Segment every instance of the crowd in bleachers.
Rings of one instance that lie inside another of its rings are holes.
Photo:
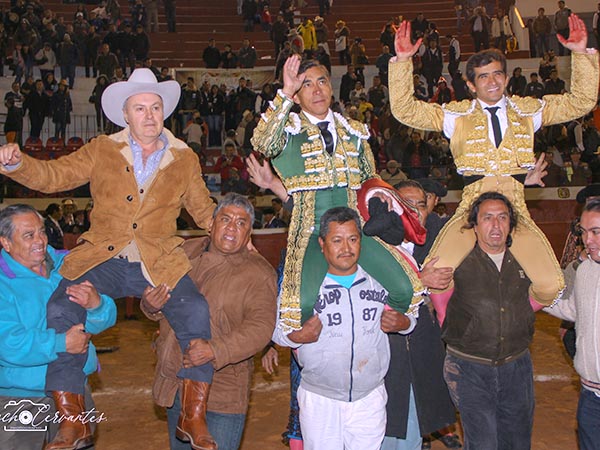
[[[411,20],[413,40],[424,39],[413,61],[415,97],[440,104],[470,98],[470,92],[459,68],[462,41],[467,31],[481,48],[494,46],[505,52],[512,50],[507,45],[511,26],[502,3],[492,19],[487,16],[485,2],[456,0],[457,32],[444,36],[422,13],[413,18],[393,17],[381,27],[382,53],[370,59],[359,36],[352,38],[350,27],[340,19],[331,35],[322,17],[303,17],[299,24],[294,23],[296,6],[289,0],[282,1],[277,19],[271,20],[268,1],[244,0],[238,10],[249,30],[259,22],[273,41],[276,58],[276,80],[280,79],[281,67],[290,54],[299,53],[308,58],[315,58],[331,70],[332,55],[336,54],[334,60],[347,65],[333,109],[348,117],[366,123],[371,135],[369,142],[379,169],[390,169],[412,178],[432,177],[455,189],[461,188],[461,179],[455,172],[447,141],[443,135],[412,130],[396,121],[390,112],[387,65],[394,54],[394,34],[402,20]],[[118,130],[102,113],[100,101],[104,90],[111,83],[124,80],[137,67],[148,67],[160,81],[172,78],[169,67],[156,68],[149,57],[148,30],[154,30],[154,12],[147,13],[141,0],[130,1],[128,19],[123,19],[117,2],[110,0],[89,11],[81,4],[68,20],[43,7],[40,1],[18,0],[9,11],[1,11],[0,50],[14,48],[8,62],[15,75],[13,89],[4,96],[8,112],[5,125],[7,140],[23,143],[21,136],[23,117],[27,115],[30,121],[30,138],[39,137],[40,123],[50,116],[55,126],[54,139],[66,144],[68,137],[65,132],[72,110],[68,93],[74,84],[75,65],[84,65],[86,75],[97,79],[88,101],[95,106],[97,131],[109,133]],[[281,85],[279,81],[253,87],[251,79],[241,78],[234,89],[189,77],[183,84],[180,105],[165,125],[197,152],[206,171],[220,174],[221,192],[257,193],[250,181],[242,160],[252,152],[250,141],[254,127]],[[547,153],[554,164],[546,185],[575,185],[600,180],[600,163],[597,152],[600,141],[596,123],[591,115],[573,123],[541,129],[536,136],[536,153]],[[541,33],[542,10],[536,22],[535,48],[543,51],[538,71],[526,77],[518,67],[514,69],[508,87],[508,94],[541,98],[544,94],[565,93],[565,83],[559,76],[556,57]],[[252,68],[257,60],[256,51],[247,38],[236,52],[227,43],[222,51],[212,38],[202,54],[207,68]],[[232,145],[242,164],[228,165],[226,156]],[[364,67],[373,64],[378,75],[365,81]],[[210,148],[220,148],[222,156],[211,155]],[[483,38],[477,33],[480,26],[489,33]],[[335,39],[335,48],[328,48],[331,37]],[[61,78],[54,78],[57,67]]]

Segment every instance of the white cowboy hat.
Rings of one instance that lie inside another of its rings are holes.
[[[173,80],[158,82],[155,76],[151,70],[146,68],[137,68],[131,75],[128,80],[115,83],[108,86],[103,93],[101,101],[103,110],[109,120],[114,123],[122,127],[127,127],[123,114],[123,108],[126,100],[133,95],[144,93],[153,93],[158,95],[162,98],[163,104],[164,117],[166,118],[172,114],[178,104],[181,92],[181,88],[178,82]]]

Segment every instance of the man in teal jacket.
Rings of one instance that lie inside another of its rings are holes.
[[[60,352],[88,354],[84,370],[87,375],[95,371],[98,363],[94,347],[89,341],[91,334],[97,334],[114,325],[116,318],[116,306],[110,297],[99,295],[91,283],[85,282],[68,288],[67,292],[71,300],[86,308],[88,313],[86,324],[76,324],[65,333],[58,333],[46,326],[46,303],[63,277],[59,273],[65,253],[57,251],[48,246],[43,219],[34,208],[27,205],[11,205],[0,212],[0,243],[2,247],[0,254],[0,405],[1,411],[0,448],[19,450],[42,449],[47,435],[51,438],[58,425],[58,416],[74,416],[73,404],[86,413],[92,408],[85,408],[83,396],[72,394],[52,399],[46,396],[45,387],[47,365],[56,359]],[[89,424],[102,420],[100,414],[96,411],[73,421],[62,421],[70,425],[66,431],[61,423],[58,434],[74,430],[84,437],[76,444],[82,448],[93,443]]]

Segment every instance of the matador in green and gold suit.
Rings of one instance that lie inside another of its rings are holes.
[[[504,96],[507,124],[500,146],[496,147],[489,137],[488,118],[479,100],[466,100],[440,105],[419,101],[414,98],[412,81],[413,69],[412,60],[391,62],[389,71],[391,107],[395,117],[408,126],[425,130],[444,131],[450,139],[450,147],[458,173],[464,175],[466,182],[476,180],[465,187],[461,201],[454,215],[439,234],[429,255],[429,259],[439,255],[438,266],[457,268],[475,245],[475,236],[473,230],[465,229],[467,215],[474,200],[486,191],[498,191],[508,197],[517,212],[518,222],[513,238],[511,251],[532,282],[530,293],[537,302],[544,305],[552,304],[564,287],[563,276],[553,251],[543,233],[531,219],[525,203],[523,182],[528,171],[535,166],[534,143],[534,133],[539,127],[567,122],[586,115],[596,105],[599,82],[598,53],[571,53],[571,93],[556,95],[546,95],[542,99]]]
[[[319,222],[321,215],[330,208],[338,206],[349,206],[357,211],[357,192],[364,181],[377,177],[373,156],[367,141],[369,133],[365,125],[333,113],[337,138],[335,148],[331,155],[327,153],[317,125],[311,123],[304,113],[297,114],[290,112],[294,102],[280,90],[257,126],[252,141],[255,150],[272,159],[273,166],[294,203],[288,237],[287,252],[280,296],[280,325],[285,333],[300,328],[303,322],[312,316],[319,287],[327,272],[327,265],[318,244]],[[413,311],[421,299],[424,289],[418,277],[397,250],[376,237],[363,236],[359,264],[389,291],[389,305],[400,312]]]

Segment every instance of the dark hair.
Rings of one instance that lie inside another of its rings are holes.
[[[498,200],[503,202],[507,207],[509,214],[509,234],[506,241],[507,248],[512,245],[512,238],[511,234],[517,225],[517,215],[511,203],[506,196],[498,192],[490,191],[482,194],[472,203],[467,219],[467,224],[462,227],[464,229],[473,229],[476,224],[477,226],[477,217],[481,206],[485,201],[492,200]]]
[[[298,70],[298,75],[300,75],[304,73],[308,70],[314,67],[323,67],[325,74],[326,72],[329,77],[329,72],[326,68],[325,66],[321,65],[319,61],[314,59],[306,59],[301,62],[301,63]]]
[[[320,227],[319,236],[321,239],[325,239],[329,231],[329,227],[332,222],[342,223],[342,224],[350,221],[354,221],[359,232],[362,233],[360,219],[356,211],[347,207],[335,207],[326,211],[322,216],[320,220]]]
[[[283,203],[281,199],[276,197],[272,199],[272,202],[274,202],[280,205],[284,204]]]
[[[422,191],[425,196],[426,192],[423,187],[420,183],[414,180],[410,179],[407,180],[405,180],[401,181],[393,186],[396,190],[399,190],[404,188],[411,187],[419,189]]]
[[[583,212],[596,212],[600,213],[600,198],[596,198],[589,200],[585,205],[583,209]]]
[[[50,203],[47,207],[45,211],[48,216],[50,216],[56,212],[60,210],[60,205],[59,205],[56,203]]]
[[[228,206],[233,206],[238,207],[244,209],[250,218],[250,224],[254,223],[255,217],[254,208],[248,199],[244,196],[236,193],[230,192],[225,195],[217,205],[217,206],[213,213],[213,219],[224,208]]]
[[[507,74],[507,64],[505,55],[497,49],[487,49],[474,54],[468,59],[466,67],[466,74],[467,80],[474,84],[475,80],[475,68],[483,67],[495,61],[501,62],[503,72]]]
[[[538,77],[538,73],[536,72],[532,72],[530,75],[530,77],[536,76],[537,77]]]
[[[11,240],[14,232],[14,228],[13,217],[17,215],[32,213],[36,214],[43,222],[43,218],[36,209],[29,205],[25,204],[14,204],[7,207],[0,211],[0,237],[4,237]]]

